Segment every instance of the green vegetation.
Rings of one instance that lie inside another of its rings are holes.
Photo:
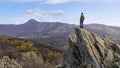
[[[22,55],[23,53],[26,54],[24,53],[29,53],[38,51],[36,47],[34,47],[32,42],[29,41],[24,39],[12,38],[5,36],[0,36],[0,45],[2,48],[3,46],[2,51],[5,51],[6,55],[10,53],[8,52],[13,52],[13,54]],[[3,47],[4,46],[6,47]],[[15,53],[14,54],[14,52],[15,52]]]
[[[40,44],[38,43],[34,43],[28,40],[16,38],[12,38],[8,36],[0,36],[0,57],[2,58],[4,56],[9,56],[9,57],[14,59],[18,61],[22,66],[24,68],[53,68],[58,64],[61,62],[62,58],[62,53],[61,51],[56,49],[56,48],[45,45]]]
[[[70,47],[67,45],[63,45],[62,48],[66,50]]]

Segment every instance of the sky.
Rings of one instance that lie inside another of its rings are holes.
[[[90,24],[92,23],[103,24],[111,26],[119,26],[120,28],[120,0],[0,0],[0,24],[22,24],[26,22],[30,19],[36,19],[37,21],[44,22],[60,22],[72,24],[77,24],[78,26],[80,17],[81,12],[83,12],[85,17],[84,25],[85,24]]]

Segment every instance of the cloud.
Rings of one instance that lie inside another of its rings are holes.
[[[26,12],[29,14],[32,14],[33,12],[33,10],[32,9],[28,9]]]
[[[63,11],[65,10],[58,10],[48,11],[42,10],[38,8],[36,9],[28,9],[26,12],[26,17],[30,18],[34,18],[39,20],[40,21],[48,21],[52,19],[53,20],[55,20],[59,17],[63,16],[65,12]]]
[[[100,2],[105,3],[103,2],[108,3],[116,3],[120,2],[119,0],[0,0],[3,1],[16,2],[23,2],[21,3],[25,2],[23,3],[36,2],[40,3],[44,4],[42,3],[47,4],[61,4],[71,2],[89,2],[87,3],[96,2]]]
[[[59,9],[59,10],[48,11],[42,10],[38,8],[36,9],[30,9],[26,10],[25,14],[22,15],[22,16],[11,19],[13,20],[15,24],[20,24],[24,23],[30,19],[32,18],[42,22],[46,22],[47,21],[52,22],[61,21],[62,17],[64,14],[65,13],[64,10]]]
[[[3,0],[6,1],[17,2],[40,2],[44,0]]]
[[[57,4],[70,2],[74,1],[76,0],[46,0],[45,3],[52,4]]]
[[[58,10],[50,12],[50,14],[55,15],[63,15],[64,13],[64,11],[62,10]]]
[[[119,0],[45,0],[44,2],[48,4],[60,4],[64,3],[73,2],[86,3],[86,2],[89,3],[93,3],[94,2],[95,3],[97,2],[101,3],[99,2],[104,3],[116,3],[120,2]]]
[[[38,8],[39,9],[29,9],[25,12],[28,14],[39,15],[64,15],[64,10],[60,10],[48,11],[42,10]]]

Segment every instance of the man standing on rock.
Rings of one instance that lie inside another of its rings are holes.
[[[81,13],[80,20],[80,28],[83,28],[84,17],[83,13]]]

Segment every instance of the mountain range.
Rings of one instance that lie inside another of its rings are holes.
[[[79,25],[69,24],[57,22],[39,22],[33,19],[31,19],[26,22],[27,23],[17,25],[11,24],[10,25],[0,24],[0,35],[6,35],[14,37],[24,38],[27,39],[37,42],[43,43],[46,44],[57,45],[61,46],[59,45],[67,45],[68,43],[67,44],[67,39],[68,35],[73,34],[74,34],[74,32],[73,28]],[[119,42],[120,40],[120,27],[107,26],[102,24],[88,24],[83,27],[85,28],[92,33],[96,33],[101,36],[105,35],[112,40],[116,42]]]

